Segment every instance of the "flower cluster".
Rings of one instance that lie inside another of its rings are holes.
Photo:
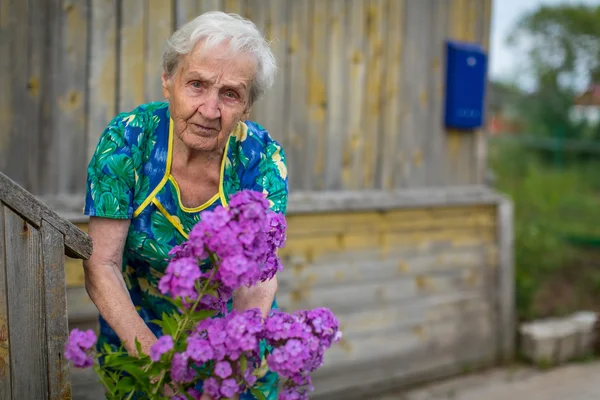
[[[276,253],[277,249],[284,246],[286,226],[284,215],[270,211],[268,202],[260,192],[246,190],[232,196],[228,207],[218,207],[212,211],[207,211],[202,214],[202,219],[191,231],[188,242],[174,249],[170,253],[173,257],[159,285],[160,293],[194,302],[198,296],[198,284],[211,280],[218,283],[215,288],[216,293],[204,295],[199,302],[200,308],[223,310],[226,302],[231,296],[235,288],[253,285],[260,281],[271,279],[282,267],[281,262]],[[215,276],[212,271],[202,272],[201,266],[208,257],[214,257],[212,261],[219,264]]]
[[[222,318],[206,319],[197,324],[194,331],[187,338],[187,346],[185,350],[174,355],[171,375],[174,381],[180,383],[190,383],[194,378],[194,365],[200,365],[211,361],[212,367],[211,376],[203,382],[203,390],[215,399],[228,398],[249,388],[256,382],[256,378],[253,374],[255,367],[260,362],[259,341],[261,337],[263,321],[259,309],[251,309],[240,313],[233,311]]]
[[[284,391],[285,396],[290,399],[303,398],[305,394],[300,387],[306,385],[311,389],[310,373],[319,368],[323,363],[323,357],[325,350],[340,339],[339,324],[336,317],[328,308],[318,308],[310,311],[299,311],[293,314],[289,314],[279,311],[274,312],[272,316],[268,318],[265,324],[264,336],[268,343],[275,348],[267,358],[268,364],[270,368],[289,380]]]
[[[189,240],[170,252],[171,259],[157,287],[164,296],[169,296],[178,309],[178,313],[163,315],[153,322],[162,328],[162,335],[150,348],[149,355],[139,354],[131,356],[121,350],[105,349],[103,366],[96,369],[105,384],[110,399],[130,398],[135,393],[146,393],[150,399],[163,398],[164,387],[170,387],[170,397],[176,399],[200,399],[203,392],[215,399],[231,398],[247,391],[256,392],[256,381],[270,369],[286,379],[278,398],[285,400],[307,399],[307,392],[312,390],[310,374],[322,365],[325,351],[340,339],[338,321],[330,310],[321,308],[288,314],[277,310],[264,319],[258,309],[228,312],[227,304],[237,288],[270,279],[283,268],[276,251],[285,245],[286,222],[284,216],[271,211],[263,193],[245,190],[231,197],[228,207],[220,207],[202,213],[201,220],[190,233]],[[91,351],[96,339],[92,331],[73,330],[64,355],[78,367],[89,367],[94,363]],[[263,344],[267,350],[262,354]]]
[[[78,329],[73,329],[70,334],[69,340],[65,349],[65,357],[72,362],[74,366],[81,368],[86,368],[92,366],[93,362],[93,358],[91,356],[91,351],[96,341],[96,336],[92,330],[82,331]]]

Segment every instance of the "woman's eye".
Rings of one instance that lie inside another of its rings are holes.
[[[237,94],[236,93],[231,91],[227,91],[225,94],[226,97],[231,99],[235,99],[237,98]]]
[[[192,82],[191,85],[192,87],[196,88],[200,88],[201,86],[200,82],[194,81],[196,82]]]

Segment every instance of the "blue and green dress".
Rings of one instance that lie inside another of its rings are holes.
[[[163,312],[174,312],[173,306],[159,297],[157,286],[168,264],[169,251],[186,240],[190,231],[199,220],[201,212],[227,203],[230,196],[243,189],[261,191],[267,196],[272,210],[285,214],[288,195],[287,167],[283,148],[259,125],[249,121],[239,122],[227,141],[221,167],[218,193],[204,204],[195,208],[187,208],[182,204],[179,187],[171,174],[173,151],[173,122],[170,116],[168,103],[158,102],[141,105],[132,111],[120,114],[112,120],[102,134],[88,167],[87,189],[84,213],[90,216],[131,220],[124,251],[122,273],[132,300],[139,314],[157,336],[161,336],[160,328],[149,321],[159,318]],[[99,349],[104,343],[119,349],[120,339],[100,315]],[[269,372],[257,382],[268,400],[277,398],[277,375]],[[244,394],[241,399],[253,399],[252,395]]]

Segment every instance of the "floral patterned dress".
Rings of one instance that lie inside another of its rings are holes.
[[[163,312],[174,312],[171,305],[160,298],[157,285],[167,266],[168,251],[186,240],[190,231],[199,220],[201,212],[227,203],[230,196],[243,189],[257,190],[265,193],[274,211],[285,213],[288,195],[287,170],[283,148],[259,125],[249,121],[238,123],[227,142],[221,166],[219,192],[200,207],[188,208],[182,205],[178,184],[171,174],[173,135],[173,124],[170,117],[168,103],[157,102],[142,105],[130,112],[120,114],[113,119],[102,134],[88,167],[87,191],[84,213],[90,216],[131,220],[123,257],[123,275],[132,300],[139,314],[157,336],[161,336],[160,328],[149,321],[159,318]],[[99,348],[105,344],[115,348],[121,347],[120,339],[100,315]],[[257,382],[266,399],[275,399],[277,395],[277,375],[269,372]],[[253,396],[245,393],[241,399],[253,399]],[[272,307],[277,308],[276,300]]]

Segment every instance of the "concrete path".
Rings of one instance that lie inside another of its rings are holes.
[[[600,362],[573,364],[564,366],[544,372],[526,368],[496,370],[435,384],[422,389],[405,392],[392,393],[377,398],[377,400],[600,400]]]
[[[499,369],[437,383],[418,390],[391,393],[367,400],[600,400],[600,362],[589,362],[591,363],[573,364],[542,372],[529,368]],[[73,370],[72,374],[73,400],[102,400],[102,389],[99,385],[92,370]]]

